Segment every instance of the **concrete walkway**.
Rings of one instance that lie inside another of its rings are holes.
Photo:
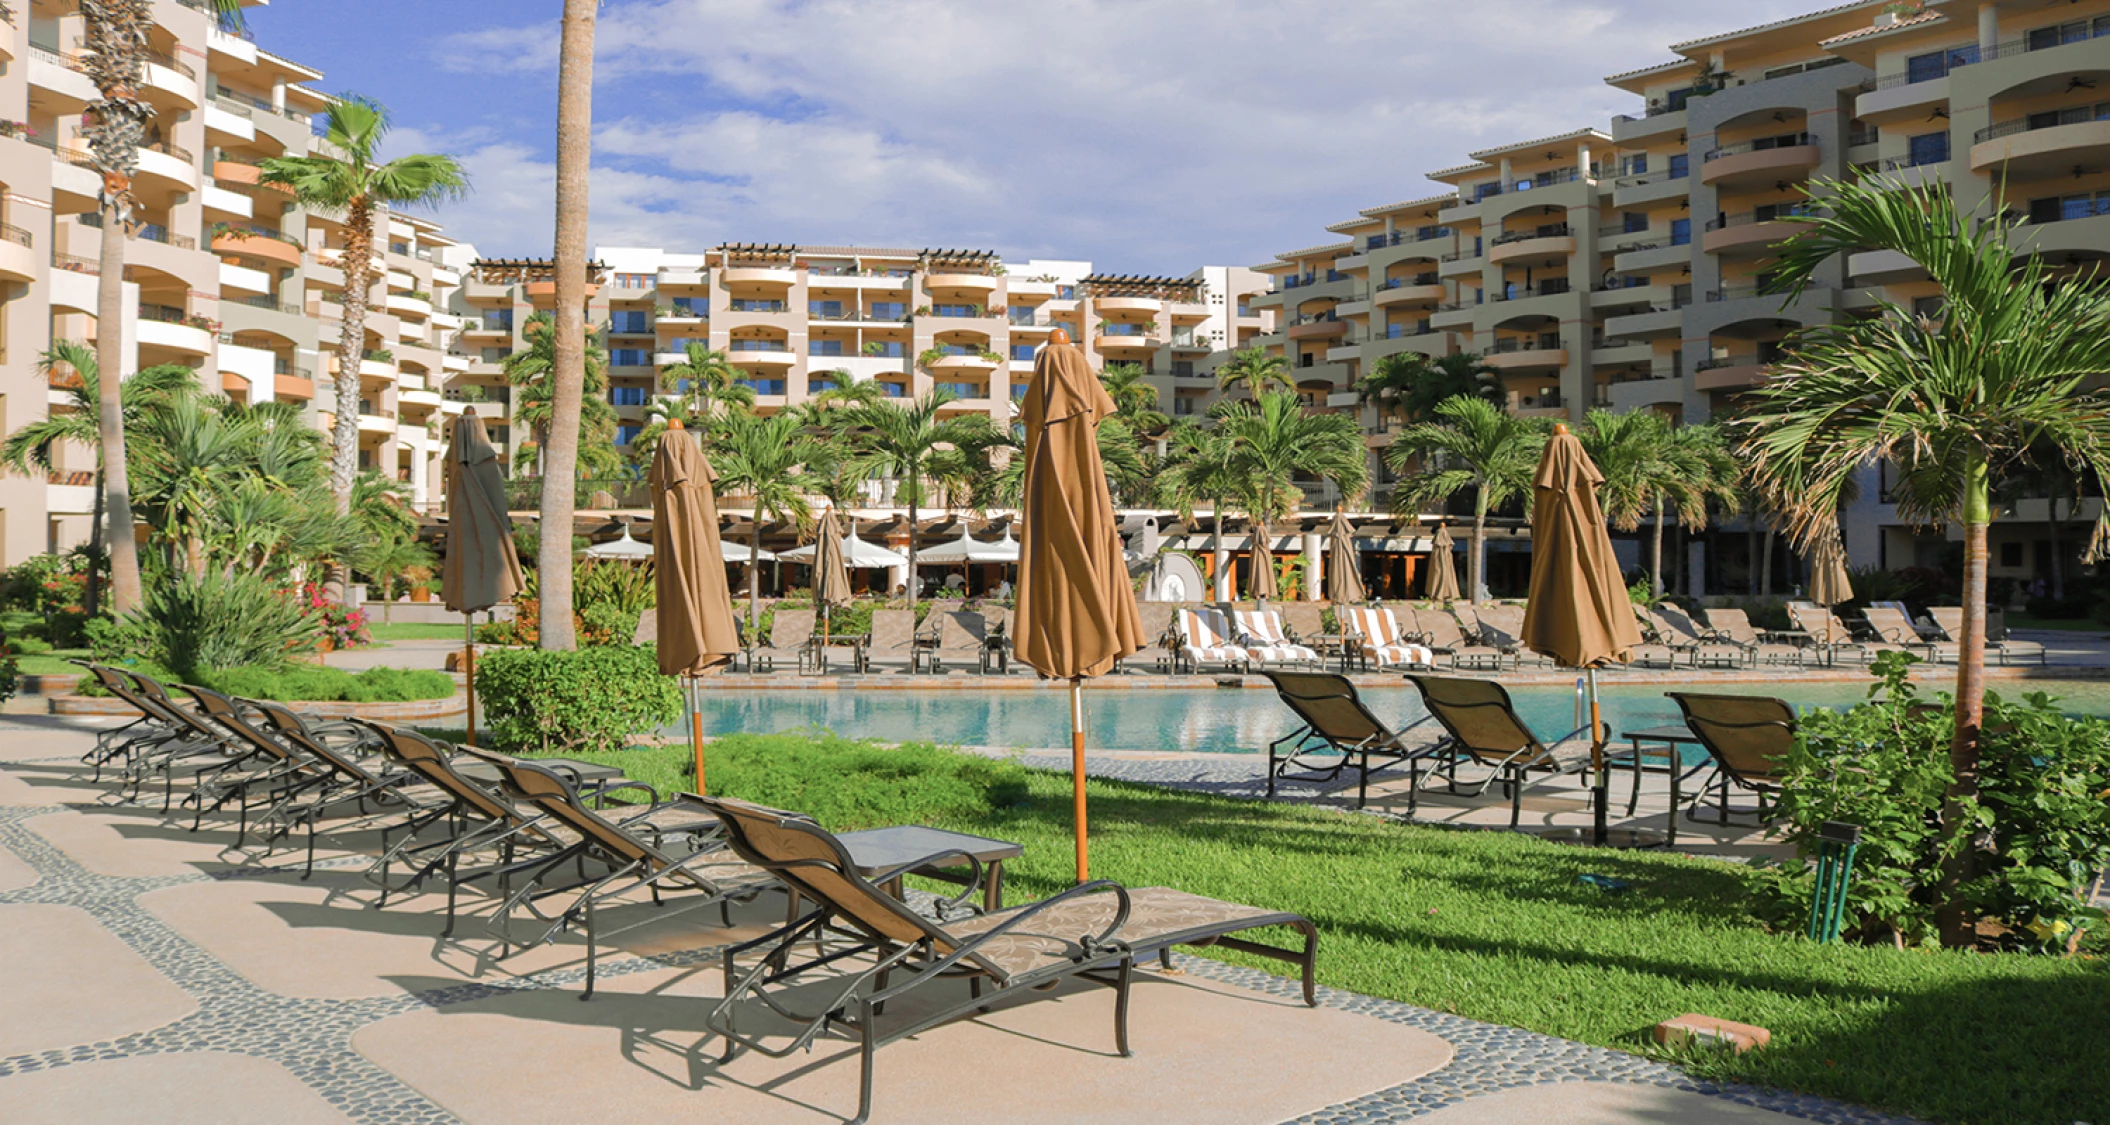
[[[374,839],[354,832],[328,839],[316,877],[304,882],[285,854],[246,866],[228,849],[233,833],[209,819],[202,833],[151,808],[114,803],[78,762],[97,729],[49,718],[0,717],[0,1120],[21,1125],[102,1123],[557,1122],[713,1121],[754,1125],[843,1121],[856,1104],[855,1048],[836,1038],[783,1062],[747,1053],[724,1065],[702,1021],[720,987],[717,950],[764,931],[783,911],[774,893],[734,912],[729,930],[715,916],[619,906],[608,924],[645,923],[614,940],[594,1001],[580,1004],[582,946],[566,941],[503,961],[475,918],[452,941],[438,938],[443,895],[399,896],[382,910],[360,874]],[[1317,1011],[1298,1003],[1292,981],[1186,956],[1178,974],[1144,972],[1133,1005],[1133,1059],[1112,1052],[1110,991],[1083,985],[940,1028],[880,1052],[875,1121],[1224,1123],[1333,1122],[1686,1122],[1721,1125],[1897,1120],[1821,1099],[1694,1082],[1671,1068],[1633,1056],[1327,988]]]

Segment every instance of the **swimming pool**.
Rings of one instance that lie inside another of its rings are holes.
[[[741,688],[730,683],[705,688],[703,714],[707,734],[764,733],[819,726],[848,737],[1028,749],[1066,746],[1068,725],[1067,693],[1061,690],[837,689],[795,690]],[[1088,745],[1095,749],[1262,754],[1269,743],[1299,726],[1271,689],[1130,689],[1109,685],[1086,688]],[[1599,694],[1606,722],[1614,733],[1681,722],[1676,704],[1663,696],[1665,685],[1605,685]],[[1800,708],[1848,706],[1865,698],[1866,681],[1830,683],[1737,683],[1708,687],[1724,693],[1784,696]],[[1510,689],[1521,715],[1541,737],[1549,740],[1574,728],[1575,692],[1569,687],[1523,686]],[[2110,716],[2110,682],[2040,680],[1992,685],[2011,694],[2042,690],[2059,698],[2070,713]],[[1362,696],[1378,716],[1398,726],[1425,716],[1417,690],[1406,686],[1362,688]],[[686,737],[685,726],[669,729],[669,736]]]

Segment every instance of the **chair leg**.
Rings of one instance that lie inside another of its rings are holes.
[[[875,1038],[873,1022],[875,1014],[872,1002],[862,999],[859,1003],[860,1015],[858,1023],[860,1038],[860,1084],[859,1107],[857,1115],[847,1125],[864,1125],[869,1119],[871,1108],[875,1049]]]
[[[1132,1057],[1128,1032],[1128,1018],[1133,971],[1133,957],[1122,959],[1119,967],[1115,1013],[1115,1030],[1117,1051],[1122,1058]]]

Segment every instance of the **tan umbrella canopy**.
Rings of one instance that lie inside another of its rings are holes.
[[[1595,669],[1604,662],[1626,662],[1630,650],[1642,643],[1635,613],[1616,560],[1596,492],[1604,480],[1575,435],[1559,424],[1546,447],[1534,481],[1531,570],[1528,601],[1520,639],[1528,647],[1570,667],[1585,668],[1588,682],[1594,778],[1596,783],[1595,838],[1600,845],[1606,838],[1606,799],[1603,752],[1605,742],[1597,695]]]
[[[1058,327],[1040,352],[1022,406],[1025,433],[1020,568],[1015,621],[1015,651],[1021,660],[1045,676],[1070,680],[1077,880],[1088,879],[1082,679],[1108,672],[1116,660],[1141,648],[1141,625],[1125,564],[1116,517],[1096,441],[1097,426],[1116,409],[1080,351]]]
[[[473,614],[511,599],[525,584],[513,539],[501,472],[485,428],[471,407],[456,421],[443,467],[448,527],[442,573],[442,601],[447,608],[463,614],[465,623],[465,671],[468,711],[466,745],[475,745],[475,704]]]
[[[1460,597],[1454,554],[1455,543],[1446,523],[1439,523],[1432,539],[1428,573],[1425,580],[1425,597],[1431,600],[1454,601]]]
[[[740,648],[722,556],[713,484],[717,474],[678,420],[672,422],[656,447],[650,471],[654,518],[653,551],[657,626],[656,653],[661,674],[688,677],[696,792],[706,791],[698,678],[728,666]]]
[[[1835,524],[1821,531],[1807,559],[1811,574],[1807,592],[1810,602],[1829,607],[1852,600],[1854,595],[1840,533]]]
[[[845,559],[844,538],[833,512],[824,512],[818,521],[817,534],[813,555],[813,590],[816,602],[825,608],[849,603],[852,595]]]
[[[1255,518],[1250,529],[1249,548],[1250,571],[1248,579],[1248,595],[1257,601],[1279,600],[1279,586],[1275,570],[1272,548],[1273,537],[1265,521]]]
[[[1337,507],[1328,528],[1328,553],[1326,561],[1325,590],[1328,600],[1337,605],[1350,605],[1364,601],[1365,591],[1360,575],[1360,560],[1354,541],[1354,531],[1344,512]]]

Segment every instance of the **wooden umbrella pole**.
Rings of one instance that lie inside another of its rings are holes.
[[[467,722],[465,745],[472,747],[476,746],[475,693],[474,668],[473,612],[464,611],[465,625],[465,653],[464,664],[467,693]]]
[[[1081,687],[1082,677],[1074,677],[1070,684],[1072,723],[1073,783],[1076,866],[1076,879],[1079,885],[1089,879],[1087,824],[1087,804],[1085,784],[1085,735]]]
[[[695,770],[695,792],[700,795],[707,794],[704,751],[700,707],[700,679],[692,676],[690,680],[689,702],[692,748]]]
[[[1605,766],[1605,746],[1595,666],[1585,668],[1588,697],[1594,789],[1593,832],[1594,843],[1598,846],[1605,846],[1609,840],[1608,819],[1608,783]],[[1639,769],[1638,759],[1634,768]]]

